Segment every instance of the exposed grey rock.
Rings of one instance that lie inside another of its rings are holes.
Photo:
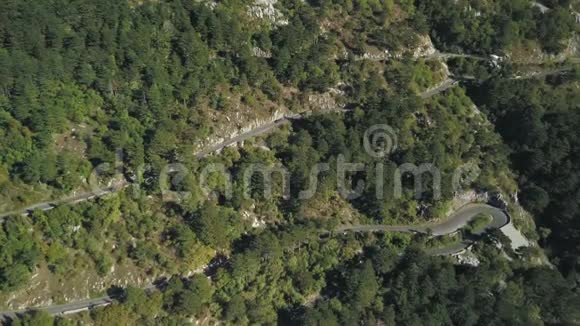
[[[335,88],[331,88],[328,92],[323,93],[311,94],[308,97],[308,101],[310,106],[314,107],[318,110],[325,111],[334,111],[343,109],[345,107],[344,103],[337,102],[337,96],[341,96],[344,95],[344,92],[340,90]]]
[[[526,247],[530,246],[530,242],[524,237],[520,231],[516,229],[514,225],[511,222],[506,225],[500,229],[502,233],[508,237],[511,241],[511,245],[513,249],[516,249],[522,247]]]
[[[270,58],[272,57],[272,53],[269,51],[262,50],[261,48],[257,47],[253,47],[252,50],[252,52],[255,57],[262,58]]]
[[[458,264],[465,265],[469,265],[475,267],[479,266],[480,262],[478,258],[469,250],[466,251],[455,256]]]
[[[278,0],[256,0],[253,5],[248,8],[248,12],[251,16],[259,19],[263,19],[268,21],[274,25],[279,26],[287,25],[289,22],[284,16],[275,6]]]
[[[437,53],[432,41],[428,35],[418,35],[419,41],[417,45],[413,48],[409,49],[403,49],[396,51],[392,51],[385,49],[380,52],[370,53],[372,52],[366,52],[361,55],[355,55],[355,60],[362,60],[381,61],[393,59],[399,59],[406,55],[410,55],[416,59],[433,56]],[[344,58],[348,58],[348,54],[345,49],[343,56]]]
[[[265,125],[269,124],[275,121],[286,117],[286,113],[285,110],[277,110],[270,116],[266,118],[261,119],[257,119],[249,122],[242,127],[238,128],[234,130],[224,130],[220,135],[212,136],[208,138],[202,143],[198,144],[197,149],[202,149],[214,146],[223,142],[228,139],[234,138],[239,135],[258,128]],[[235,118],[234,121],[239,119]]]

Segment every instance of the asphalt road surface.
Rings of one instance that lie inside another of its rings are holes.
[[[74,204],[86,201],[112,193],[122,189],[124,185],[111,187],[96,191],[83,193],[60,200],[37,203],[29,206],[22,209],[8,212],[0,213],[0,222],[5,218],[9,216],[22,215],[26,216],[36,209],[47,211],[52,209],[59,205],[70,204]],[[280,126],[288,123],[292,120],[304,118],[302,114],[285,117],[264,125],[259,126],[254,129],[231,138],[197,153],[196,158],[202,158],[208,155],[219,151],[226,147],[266,133]],[[428,98],[444,91],[456,85],[457,82],[451,79],[447,79],[438,86],[419,94],[421,98]]]
[[[492,216],[492,221],[483,229],[476,234],[480,234],[489,230],[502,228],[510,223],[510,218],[505,212],[498,208],[484,204],[470,204],[463,207],[445,220],[444,222],[410,226],[368,225],[343,226],[335,231],[340,232],[402,232],[423,233],[438,236],[453,234],[465,226],[480,214],[486,214]],[[459,254],[473,245],[473,242],[469,240],[464,240],[459,243],[443,248],[432,249],[427,252],[434,256],[447,256]],[[519,231],[514,233],[519,236]],[[513,241],[519,239],[511,239]]]
[[[470,59],[486,61],[490,60],[490,58],[488,57],[474,55],[466,54],[448,53],[442,52],[438,52],[438,51],[430,55],[425,56],[424,58],[431,59],[442,59],[444,60],[454,58],[470,58]]]
[[[52,315],[64,315],[71,314],[83,311],[94,308],[108,305],[112,303],[113,299],[107,296],[102,298],[89,299],[61,305],[54,305],[46,307],[39,308],[39,310],[43,310],[47,312]],[[0,312],[0,322],[6,322],[15,318],[19,314],[25,313],[28,310],[20,310],[18,311],[4,312]]]
[[[454,233],[466,225],[478,215],[482,213],[491,215],[493,219],[488,225],[486,229],[493,229],[502,227],[509,223],[509,217],[500,209],[484,204],[470,204],[465,206],[441,223],[437,223],[414,226],[363,225],[349,226],[339,227],[335,232],[397,232],[430,233],[434,235],[446,235]],[[106,296],[99,298],[86,300],[65,304],[45,307],[31,308],[43,310],[53,315],[63,315],[70,314],[93,308],[107,305],[113,302],[113,298]],[[459,253],[473,244],[472,242],[466,241],[444,248],[434,249],[428,252],[430,255],[453,255]],[[18,311],[0,312],[0,321],[13,318],[19,313],[25,312],[27,310],[20,310]]]
[[[481,212],[489,212],[494,216],[493,223],[488,227],[500,227],[508,223],[509,218],[500,210],[487,205],[470,205],[451,216],[449,220],[439,224],[419,226],[398,226],[370,225],[350,226],[337,229],[338,232],[383,232],[388,231],[411,232],[419,232],[426,233],[429,228],[434,236],[452,233],[464,226],[474,217]],[[59,205],[68,204],[74,204],[115,192],[124,187],[122,186],[108,188],[95,192],[84,193],[58,201],[39,203],[30,206],[18,211],[9,212],[0,214],[0,222],[7,216],[18,215],[29,215],[34,209],[49,210]],[[300,119],[302,116],[293,116],[279,119],[271,123],[264,125],[215,145],[196,154],[199,159],[231,145],[265,133],[286,123],[293,119]],[[110,304],[114,300],[110,297],[91,299],[60,305],[55,305],[37,308],[48,312],[53,315],[63,315]],[[449,79],[438,86],[420,94],[421,98],[427,98],[440,93],[452,87],[457,83],[453,80]],[[432,255],[448,255],[457,253],[468,247],[468,243],[462,243],[451,247],[431,251]],[[21,313],[25,311],[0,312],[0,321],[15,317],[15,313]]]
[[[0,223],[5,218],[9,216],[21,215],[26,216],[30,214],[35,210],[38,209],[43,211],[47,211],[52,209],[59,205],[74,204],[107,195],[107,194],[115,192],[122,188],[125,185],[118,185],[120,186],[107,187],[107,188],[79,194],[74,196],[65,198],[60,200],[37,203],[22,209],[4,213],[0,213]]]
[[[505,212],[497,208],[484,204],[470,204],[465,206],[441,223],[434,223],[430,224],[406,226],[372,225],[356,225],[339,227],[335,232],[407,232],[431,234],[437,236],[452,234],[464,227],[479,214],[488,214],[492,216],[492,222],[485,228],[490,229],[495,229],[500,228],[509,223],[509,218]]]
[[[438,94],[447,90],[455,86],[458,82],[452,79],[448,78],[441,83],[437,86],[433,88],[426,90],[418,95],[422,98],[428,98]]]
[[[258,127],[245,133],[239,135],[212,146],[204,150],[197,153],[196,156],[198,158],[202,158],[212,153],[217,152],[226,147],[246,140],[260,135],[266,133],[272,129],[288,123],[291,121],[285,117],[266,124]]]
[[[488,230],[501,228],[509,224],[510,220],[508,215],[500,209],[484,204],[470,204],[465,206],[441,223],[435,223],[413,226],[364,225],[344,226],[335,230],[338,232],[406,232],[430,234],[436,236],[449,235],[458,231],[480,214],[487,214],[492,217],[492,221],[482,230],[477,233],[482,233]],[[449,255],[454,255],[460,253],[471,246],[474,242],[467,240],[461,242],[444,248],[432,249],[427,253],[438,256]]]

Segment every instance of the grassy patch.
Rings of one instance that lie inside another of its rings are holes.
[[[465,228],[464,228],[468,233],[475,234],[483,232],[490,223],[492,222],[493,218],[490,214],[480,213],[482,214],[479,214],[467,224]]]
[[[428,249],[433,249],[449,247],[449,246],[454,245],[458,243],[462,240],[461,234],[457,233],[455,233],[451,235],[446,235],[433,237],[428,239],[425,243],[425,248]]]

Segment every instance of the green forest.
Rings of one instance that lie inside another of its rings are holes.
[[[510,147],[510,155],[513,166],[519,173],[520,197],[523,205],[536,216],[536,223],[550,232],[544,246],[557,257],[558,263],[565,272],[574,275],[578,264],[580,232],[580,213],[577,199],[579,186],[577,174],[574,167],[579,158],[578,133],[580,129],[579,103],[580,97],[577,86],[559,78],[552,78],[545,82],[533,81],[524,81],[520,82],[496,80],[489,82],[478,95],[481,99],[482,107],[488,111],[491,118],[495,120],[496,128]]]
[[[184,324],[188,316],[194,315],[203,321],[210,314],[229,324],[329,325],[375,324],[380,321],[387,325],[456,325],[527,325],[564,324],[579,317],[577,307],[580,302],[563,277],[555,270],[545,267],[526,267],[520,263],[508,262],[492,244],[492,238],[476,249],[483,262],[477,268],[454,265],[445,259],[427,256],[421,249],[412,245],[401,251],[401,245],[407,240],[395,238],[357,239],[350,237],[333,239],[321,244],[317,241],[304,243],[304,230],[294,228],[283,233],[265,233],[253,239],[249,247],[233,255],[231,266],[217,270],[213,288],[206,277],[198,275],[186,280],[173,278],[164,284],[162,292],[149,292],[133,288],[123,290],[118,303],[79,317],[75,320],[55,318],[40,312],[31,313],[14,324],[19,325],[74,325],[87,322],[97,325],[125,325]]]
[[[578,32],[572,1],[545,1],[547,13],[526,0],[471,1],[467,0],[281,0],[261,13],[273,11],[285,18],[283,23],[251,13],[257,2],[249,0],[201,1],[177,0],[164,1],[6,0],[0,1],[0,213],[13,212],[45,202],[90,192],[94,169],[122,158],[116,178],[131,185],[102,197],[0,217],[0,315],[37,296],[56,304],[66,303],[65,298],[110,296],[113,304],[68,316],[53,316],[36,308],[5,321],[10,325],[179,325],[194,323],[244,325],[572,325],[580,321],[580,175],[573,171],[579,160],[580,101],[580,69],[574,58],[533,67],[539,71],[562,70],[558,73],[523,79],[517,71],[522,68],[511,54],[522,48],[534,48],[548,57],[569,54],[569,45]],[[453,236],[395,232],[370,233],[334,232],[343,225],[418,225],[439,222],[456,208],[457,194],[465,189],[503,199],[514,224],[533,245],[516,250],[499,230],[482,233],[490,217],[475,220]],[[268,117],[275,112],[303,116],[267,133],[203,158],[196,155],[200,145],[220,136],[223,120],[250,126],[247,116]],[[394,127],[396,145],[386,158],[369,155],[365,142],[366,132],[379,123]],[[417,193],[417,177],[402,176],[402,194],[395,194],[397,170],[405,164],[436,166],[441,175],[441,187],[436,189],[433,175],[421,179]],[[271,186],[254,174],[246,190],[245,171],[255,165],[286,168],[291,176],[287,197],[284,178],[275,175]],[[432,250],[460,244],[463,239],[476,239],[470,250],[479,265],[458,263],[456,257],[431,255]],[[169,165],[178,163],[189,172],[174,179],[170,190],[188,194],[179,200],[167,198],[160,177]],[[357,196],[345,196],[338,176],[340,160],[365,166],[348,176],[349,190],[359,185]],[[306,200],[299,194],[310,186],[312,168],[327,163],[329,169],[318,176],[318,190]],[[221,166],[231,174],[231,188],[223,176],[211,173],[205,190],[200,183],[207,168]],[[461,55],[448,60],[419,52],[428,37],[439,52]],[[432,96],[422,96],[448,78],[448,67],[460,83]],[[332,110],[312,109],[311,97],[337,96]],[[464,177],[458,190],[455,172],[467,166],[477,168],[475,178]],[[99,182],[113,184],[113,168]],[[91,282],[103,285],[78,293]]]

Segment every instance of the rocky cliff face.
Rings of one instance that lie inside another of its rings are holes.
[[[420,35],[419,37],[419,41],[418,46],[414,49],[410,50],[414,58],[427,57],[432,55],[436,53],[437,51],[432,42],[431,38],[427,35]]]
[[[538,46],[530,46],[511,49],[508,53],[507,56],[514,64],[541,64],[549,62],[562,62],[570,58],[576,58],[580,57],[580,35],[576,34],[569,40],[566,48],[561,53],[555,54],[544,53]]]
[[[212,136],[211,136],[195,145],[195,152],[221,143],[236,136],[272,123],[277,120],[299,113],[306,114],[318,112],[337,111],[344,109],[344,94],[339,83],[336,88],[332,88],[323,93],[312,93],[301,96],[295,92],[286,93],[286,98],[294,97],[303,97],[299,100],[300,104],[300,108],[299,112],[293,112],[283,106],[271,106],[269,115],[263,109],[259,115],[254,110],[250,110],[239,105],[228,112],[223,113],[217,113],[211,119],[215,121]],[[401,57],[408,54],[416,58],[431,56],[437,52],[429,36],[420,36],[418,44],[415,48],[391,53],[386,50],[382,53],[365,53],[357,59],[365,59],[378,61],[397,58]],[[261,57],[270,57],[271,53],[262,50],[258,48],[253,48],[254,56]],[[269,0],[259,0],[258,6],[272,6],[276,3]],[[447,66],[444,66],[445,73],[448,74]]]
[[[288,21],[280,11],[275,6],[278,0],[255,0],[255,2],[248,7],[247,12],[249,16],[259,20],[267,21],[272,24],[276,26],[280,26],[287,25]],[[218,6],[218,2],[213,0],[196,0],[201,1],[212,10]]]
[[[214,128],[214,131],[211,136],[197,144],[195,150],[197,152],[209,147],[220,144],[227,140],[247,132],[269,124],[286,116],[289,115],[289,111],[285,108],[279,108],[267,116],[251,118],[244,117],[242,113],[236,112],[230,119],[229,117],[222,123],[217,124]]]
[[[272,57],[272,53],[270,51],[266,51],[257,47],[253,47],[252,50],[252,52],[255,57],[262,58],[270,58]]]
[[[256,0],[248,9],[248,14],[253,17],[262,20],[267,20],[272,24],[278,26],[288,25],[288,20],[284,16],[275,6],[278,0]]]
[[[226,113],[216,112],[211,118],[214,123],[211,136],[196,144],[194,151],[198,152],[210,147],[217,145],[237,136],[262,127],[269,125],[278,120],[285,118],[293,117],[297,115],[307,115],[311,113],[334,111],[341,111],[344,107],[344,93],[340,88],[341,85],[337,85],[337,88],[330,88],[327,92],[321,93],[297,93],[293,91],[288,91],[285,97],[287,101],[295,103],[292,110],[281,104],[269,103],[270,107],[261,109],[242,106],[230,108]]]
[[[452,201],[449,214],[447,215],[451,215],[451,213],[468,204],[473,203],[488,203],[490,195],[486,192],[477,192],[474,190],[467,190],[462,192],[455,195]]]
[[[342,100],[344,92],[337,88],[330,88],[327,92],[323,93],[319,93],[313,94],[308,95],[308,103],[307,108],[309,112],[318,112],[339,111],[344,109],[345,105]]]
[[[85,270],[68,277],[60,276],[50,273],[46,266],[40,266],[34,275],[30,284],[27,288],[12,292],[4,296],[0,296],[0,310],[17,310],[37,306],[46,306],[66,302],[72,302],[87,299],[103,293],[108,289],[113,286],[125,287],[129,285],[140,287],[147,286],[160,276],[147,275],[133,266],[124,266],[114,265],[106,276],[102,277],[93,271],[89,270]]]
[[[356,55],[354,60],[364,60],[381,61],[393,59],[399,59],[406,55],[409,55],[416,59],[423,57],[428,57],[434,55],[437,51],[434,46],[431,39],[428,35],[419,35],[417,44],[414,48],[408,49],[404,49],[397,51],[390,51],[386,49],[384,50],[370,51],[366,52],[361,55]],[[342,56],[347,59],[348,54],[345,52]]]

